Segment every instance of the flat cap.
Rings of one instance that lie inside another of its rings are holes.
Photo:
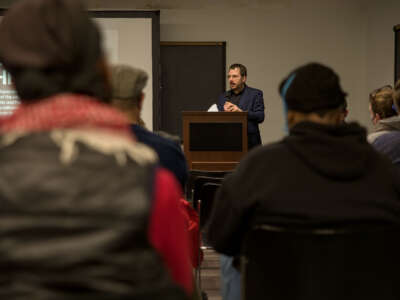
[[[140,69],[136,68],[126,65],[113,65],[111,71],[112,99],[125,99],[129,100],[132,99],[136,100],[141,94],[148,80],[148,76],[146,72]]]

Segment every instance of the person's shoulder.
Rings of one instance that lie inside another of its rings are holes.
[[[381,152],[395,154],[400,156],[400,131],[396,130],[394,131],[390,131],[383,133],[380,135],[375,137],[375,138],[371,143],[372,146],[377,150]]]
[[[252,149],[244,158],[241,163],[241,164],[253,167],[257,167],[261,162],[272,162],[270,163],[278,162],[286,154],[288,150],[283,141],[278,141],[270,144],[258,146]]]
[[[247,86],[246,87],[248,95],[250,95],[252,97],[259,98],[263,98],[263,92],[259,89],[254,88]]]
[[[400,142],[400,130],[395,130],[391,131],[388,131],[382,132],[382,134],[375,136],[375,138],[373,144],[376,144],[390,142],[397,144]]]
[[[252,93],[263,94],[262,90],[248,86],[246,86],[249,91],[250,92]]]
[[[139,142],[145,143],[145,144],[149,143],[158,145],[160,144],[168,146],[166,147],[171,147],[175,146],[173,142],[165,138],[142,127],[138,125],[132,125],[131,128]]]
[[[268,154],[270,155],[277,154],[286,149],[287,149],[285,144],[284,141],[285,140],[281,140],[279,141],[278,141],[267,144],[253,148],[249,153],[249,155],[256,156]]]
[[[235,170],[225,180],[227,185],[233,189],[246,190],[252,190],[257,189],[261,186],[265,186],[265,177],[271,178],[267,181],[272,183],[272,178],[283,178],[288,167],[287,161],[290,161],[291,155],[285,145],[281,142],[274,143],[262,146],[258,146],[252,149],[241,161]]]
[[[180,150],[179,146],[174,143],[174,141],[168,139],[150,131],[138,125],[132,125],[131,127],[138,141],[154,149],[160,155],[166,152],[170,154],[175,153],[173,154],[180,155],[182,151]]]

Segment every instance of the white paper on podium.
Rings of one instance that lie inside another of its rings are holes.
[[[208,112],[218,112],[218,108],[216,104],[213,104],[208,110]]]

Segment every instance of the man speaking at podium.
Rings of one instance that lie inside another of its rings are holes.
[[[247,74],[247,70],[245,66],[241,64],[233,64],[229,67],[228,78],[231,89],[222,94],[219,98],[217,104],[219,111],[237,112],[248,111],[248,148],[249,150],[254,147],[261,144],[261,139],[258,124],[264,122],[264,104],[262,91],[248,86],[246,84]]]

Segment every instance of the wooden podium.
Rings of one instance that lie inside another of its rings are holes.
[[[212,112],[189,111],[182,112],[184,152],[188,162],[188,166],[190,170],[225,171],[233,170],[248,150],[247,129],[247,112]]]

